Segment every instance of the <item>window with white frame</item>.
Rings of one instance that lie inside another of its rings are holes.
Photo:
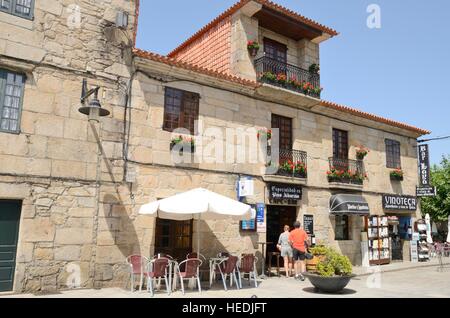
[[[25,76],[24,75],[0,69],[0,131],[5,132],[18,133],[20,130],[20,122],[25,80]]]
[[[35,0],[0,0],[0,11],[2,11],[10,14],[29,19],[33,19],[34,3]]]

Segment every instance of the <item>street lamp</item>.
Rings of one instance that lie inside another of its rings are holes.
[[[100,88],[99,86],[87,91],[87,80],[83,79],[82,91],[81,98],[81,102],[82,106],[79,108],[79,112],[89,116],[89,121],[94,121],[99,122],[100,117],[104,117],[109,115],[111,113],[107,110],[102,108],[99,100],[98,99],[98,92]],[[89,102],[86,107],[86,101],[91,95],[95,95]]]

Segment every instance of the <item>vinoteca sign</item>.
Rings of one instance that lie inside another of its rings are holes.
[[[410,196],[388,195],[383,195],[383,209],[390,210],[399,210],[416,211],[417,209],[417,198],[415,197]]]

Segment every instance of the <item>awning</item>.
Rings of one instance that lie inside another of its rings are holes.
[[[333,215],[360,215],[362,216],[370,214],[369,206],[365,198],[359,195],[343,194],[339,194],[331,197],[330,202],[330,213]]]

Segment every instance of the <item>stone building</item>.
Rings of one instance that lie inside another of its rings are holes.
[[[139,3],[131,0],[94,1],[34,0],[24,6],[13,0],[0,10],[0,225],[5,234],[0,236],[0,250],[9,256],[0,268],[0,291],[48,291],[71,287],[125,287],[129,282],[125,258],[132,254],[152,255],[162,251],[180,257],[194,248],[197,235],[201,235],[202,252],[208,257],[224,250],[236,254],[262,251],[258,242],[273,242],[278,236],[279,227],[295,220],[313,219],[313,233],[318,243],[332,245],[350,257],[355,264],[361,264],[361,231],[364,227],[363,213],[330,214],[330,198],[348,193],[367,202],[372,215],[420,217],[419,209],[405,211],[382,208],[383,194],[406,198],[414,196],[417,183],[417,139],[428,131],[320,99],[319,51],[320,43],[336,36],[337,32],[269,1],[261,0],[242,0],[219,16],[167,56],[163,56],[135,48]],[[195,188],[202,187],[236,199],[237,181],[250,177],[254,186],[253,194],[243,200],[262,209],[266,227],[245,232],[237,221],[201,221],[198,232],[195,222],[176,222],[138,215],[141,204]],[[299,164],[294,173],[281,169],[269,172],[264,162],[219,161],[209,143],[218,142],[249,154],[257,152],[256,143],[246,142],[239,133],[279,128],[280,165],[289,160]],[[90,88],[100,86],[99,101],[111,113],[95,125],[79,112],[82,82],[85,77]],[[197,145],[193,153],[185,152],[182,157],[192,159],[192,163],[174,163],[171,147],[176,127],[186,128],[185,137],[193,137]],[[364,161],[356,160],[356,148],[361,144],[371,150]],[[294,190],[299,197],[288,200],[276,200],[276,194]],[[247,46],[249,40],[260,42],[260,52],[253,57]],[[397,168],[403,168],[403,181],[391,180],[390,173]],[[326,175],[335,171],[350,170],[349,176]],[[225,138],[227,129],[236,133],[232,138]]]

